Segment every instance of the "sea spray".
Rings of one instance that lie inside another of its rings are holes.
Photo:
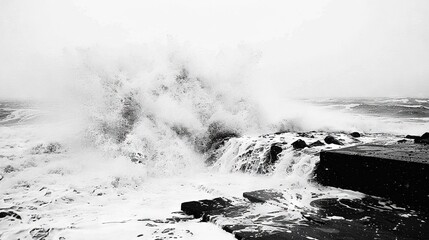
[[[236,72],[246,69],[245,64],[255,64],[251,61],[240,63],[227,67],[219,65],[219,73],[206,66],[208,59],[197,65],[197,59],[191,59],[179,50],[165,50],[154,53],[146,49],[138,48],[134,54],[123,50],[118,56],[92,49],[78,52],[75,56],[74,69],[77,69],[79,84],[75,84],[74,89],[85,112],[87,126],[83,132],[85,141],[99,148],[117,155],[129,157],[131,161],[146,165],[149,172],[157,175],[178,173],[178,169],[184,170],[187,166],[204,165],[203,155],[219,140],[227,136],[238,136],[258,131],[265,125],[257,102],[249,96],[249,92],[242,80],[248,74]],[[219,56],[210,56],[216,62]]]

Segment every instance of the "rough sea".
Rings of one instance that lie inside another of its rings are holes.
[[[307,142],[322,141],[329,134],[341,140],[345,146],[371,142],[395,143],[408,134],[420,135],[429,129],[429,99],[410,98],[308,99],[294,100],[294,116],[266,124],[255,114],[254,105],[215,94],[200,83],[182,72],[174,83],[166,83],[152,87],[150,95],[130,90],[114,81],[103,83],[104,95],[76,108],[64,108],[59,104],[36,102],[0,101],[0,211],[13,211],[20,217],[10,216],[0,219],[0,239],[235,239],[216,225],[195,220],[173,221],[172,217],[180,218],[180,203],[187,201],[220,197],[239,198],[243,192],[269,188],[282,189],[290,197],[283,204],[289,209],[281,214],[293,221],[301,221],[300,209],[311,208],[309,202],[317,198],[328,197],[361,198],[363,194],[347,190],[319,186],[311,181],[313,168],[318,160],[318,152],[323,149],[334,149],[340,146],[327,145],[295,151],[290,144],[300,138]],[[282,143],[282,151],[277,162],[267,166],[264,159],[272,143]],[[215,140],[220,137],[228,137],[224,145],[213,147]],[[254,209],[253,215],[276,211],[269,208]],[[363,136],[358,139],[350,136],[351,131],[359,131]]]

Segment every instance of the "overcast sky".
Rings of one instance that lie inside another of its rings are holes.
[[[257,75],[260,82],[275,87],[276,91],[286,96],[301,97],[347,97],[368,96],[387,97],[406,96],[429,97],[429,0],[344,1],[252,1],[248,0],[232,1],[177,1],[98,1],[76,0],[72,1],[42,0],[38,1],[2,0],[0,4],[0,98],[33,97],[48,84],[61,76],[56,71],[56,62],[63,57],[62,52],[69,48],[99,46],[112,47],[130,44],[150,43],[169,38],[191,45],[196,49],[216,51],[228,47],[244,45],[262,54]]]

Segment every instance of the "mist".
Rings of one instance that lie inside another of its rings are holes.
[[[194,71],[216,78],[220,76],[222,84],[233,81],[237,90],[245,86],[247,93],[272,103],[284,98],[347,97],[427,97],[429,86],[429,15],[429,3],[424,1],[271,1],[267,3],[258,1],[152,1],[36,1],[7,1],[0,2],[0,99],[60,99],[77,91],[76,87],[82,83],[82,75],[75,70],[82,66],[83,52],[97,49],[103,59],[108,55],[111,62],[118,62],[122,54],[116,54],[126,47],[128,55],[140,58],[138,49],[152,49],[152,56],[144,56],[145,61],[158,61],[157,51],[180,56],[183,61],[192,62]]]

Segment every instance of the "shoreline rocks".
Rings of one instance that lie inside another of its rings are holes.
[[[424,144],[429,144],[429,132],[424,133],[422,136],[415,138],[414,137],[414,141],[415,143]]]
[[[361,134],[358,132],[352,132],[350,135],[353,137],[357,138],[361,137]]]
[[[324,141],[328,144],[343,145],[344,145],[344,144],[334,137],[329,135],[330,136],[325,137]]]
[[[306,147],[308,147],[307,143],[301,139],[299,139],[297,140],[291,144],[293,148],[293,149],[297,150],[295,149],[302,149]]]

